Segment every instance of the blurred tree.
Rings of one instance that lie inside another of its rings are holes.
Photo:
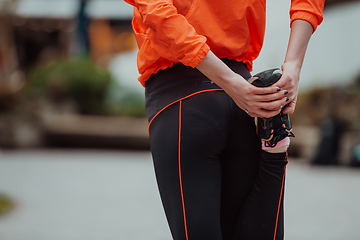
[[[144,94],[138,92],[128,88],[120,86],[116,81],[113,81],[108,91],[106,99],[106,103],[110,113],[116,115],[136,117],[146,117],[145,106],[145,98]]]
[[[0,194],[0,217],[6,214],[14,207],[14,203],[12,201],[9,197],[2,194]]]
[[[45,97],[56,103],[69,99],[74,101],[82,114],[103,114],[106,112],[104,102],[106,93],[112,78],[109,72],[96,66],[89,59],[80,59],[82,60],[60,61],[55,62],[45,67],[39,67],[30,72],[28,86],[28,90],[31,96],[36,98]]]
[[[30,97],[34,99],[39,99],[44,98],[55,104],[59,104],[70,101],[75,103],[77,108],[81,114],[110,115],[116,115],[142,117],[146,116],[143,95],[130,89],[125,88],[114,81],[109,71],[97,66],[89,59],[80,59],[68,61],[57,61],[45,67],[38,67],[32,70],[29,75],[29,81],[27,85],[27,91]]]

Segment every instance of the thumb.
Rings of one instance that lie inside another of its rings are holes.
[[[274,85],[277,87],[281,88],[285,87],[286,83],[288,82],[289,78],[287,75],[282,75],[282,76]]]
[[[291,114],[294,113],[295,109],[296,102],[294,101],[291,102],[287,105],[283,111],[284,114],[289,113],[287,114]]]

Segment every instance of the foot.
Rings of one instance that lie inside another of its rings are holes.
[[[258,118],[257,129],[258,134],[261,140],[265,142],[265,147],[275,147],[277,143],[287,137],[296,137],[292,132],[292,127],[289,116],[288,114],[284,114],[281,112],[280,114],[275,116],[271,118]],[[248,80],[252,85],[259,87],[267,87],[272,85],[278,81],[282,77],[281,73],[277,72],[280,69],[276,68],[274,69],[270,69],[259,73],[255,75]]]

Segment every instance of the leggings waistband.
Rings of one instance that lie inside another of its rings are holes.
[[[180,99],[198,92],[206,91],[212,89],[222,89],[210,80],[198,70],[192,67],[186,66],[181,63],[173,64],[173,67],[161,70],[157,73],[152,75],[146,82],[145,87],[146,109],[149,121],[162,109],[168,105]],[[235,72],[247,79],[251,77],[251,76],[245,64],[241,62],[236,62],[235,60],[221,59],[225,64]]]

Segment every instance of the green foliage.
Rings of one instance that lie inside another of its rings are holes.
[[[121,86],[113,80],[109,71],[97,67],[89,60],[83,60],[60,61],[55,62],[45,67],[33,69],[30,73],[27,88],[30,97],[36,99],[45,98],[56,104],[69,99],[76,103],[80,113],[85,114],[103,114],[127,116],[142,117],[146,115],[145,110],[145,103],[144,94]]]
[[[128,94],[123,97],[119,103],[120,104],[113,104],[109,105],[109,111],[115,114],[116,115],[127,116],[138,117],[142,117],[146,116],[144,100],[144,98],[138,94],[134,93],[130,94]]]
[[[105,114],[104,101],[107,90],[112,80],[110,73],[106,70],[97,67],[89,60],[82,60],[58,61],[53,63],[43,68],[37,68],[30,72],[29,79],[28,88],[30,96],[36,98],[45,97],[53,101],[58,102],[67,99],[72,99],[78,106],[80,113],[87,114]]]
[[[14,205],[10,198],[4,195],[0,194],[0,216],[7,214],[13,207]]]
[[[127,116],[136,117],[146,117],[145,106],[145,100],[144,93],[140,93],[134,90],[121,87],[118,83],[113,82],[110,86],[107,94],[106,101],[108,112],[115,115]]]

